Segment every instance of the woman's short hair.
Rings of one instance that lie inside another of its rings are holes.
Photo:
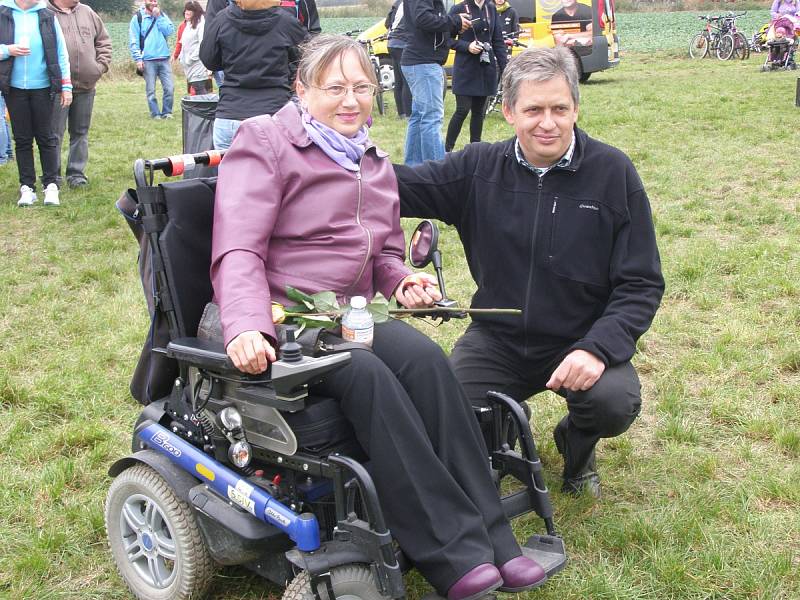
[[[297,80],[305,86],[314,86],[319,84],[324,73],[337,60],[341,66],[345,55],[351,51],[355,53],[368,80],[375,85],[379,85],[374,70],[368,54],[362,45],[356,40],[346,36],[330,34],[320,34],[313,37],[301,47],[302,54],[298,65]]]
[[[190,0],[185,3],[184,7],[184,11],[188,10],[192,12],[191,24],[193,29],[196,29],[199,22],[204,13],[202,6],[201,6],[198,1]]]
[[[521,84],[525,81],[548,81],[561,75],[566,80],[575,106],[579,105],[580,98],[578,69],[575,56],[572,51],[564,47],[552,48],[528,48],[510,60],[502,75],[503,95],[503,103],[508,107],[513,109],[518,99]]]

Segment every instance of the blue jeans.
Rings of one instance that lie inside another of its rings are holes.
[[[238,120],[219,118],[215,118],[213,128],[213,147],[217,150],[227,150],[230,146],[237,131],[242,121]]]
[[[144,60],[144,76],[146,88],[146,95],[151,118],[172,114],[173,108],[174,83],[169,59]],[[163,109],[160,113],[155,90],[157,77],[161,82],[163,93]]]
[[[405,144],[405,165],[419,165],[426,160],[438,160],[444,157],[445,151],[441,132],[444,118],[443,81],[443,67],[437,64],[420,64],[416,65],[402,65],[401,68],[411,92],[412,102],[412,111],[408,123]]]
[[[2,123],[0,123],[0,164],[5,164],[9,159],[13,153],[11,143],[12,139],[9,130],[8,122],[6,119],[6,108],[5,101],[1,93],[0,96],[0,119],[2,119]]]

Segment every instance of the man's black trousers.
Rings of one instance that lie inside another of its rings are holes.
[[[314,389],[314,393],[340,398],[342,410],[353,426],[358,440],[370,459],[369,466],[389,528],[403,550],[429,582],[443,595],[466,572],[482,563],[502,564],[521,554],[491,478],[487,451],[474,413],[443,351],[427,337],[404,322],[391,320],[375,327],[373,351],[353,350],[351,364],[334,372]]]
[[[473,322],[455,345],[451,357],[454,369],[470,400],[476,406],[486,405],[486,392],[491,390],[504,393],[521,402],[546,389],[545,384],[570,349],[559,346],[528,347],[526,353],[521,344],[488,326]],[[569,477],[576,476],[586,464],[599,438],[615,437],[626,431],[639,414],[641,403],[641,388],[637,373],[630,362],[607,368],[591,389],[582,392],[558,391],[566,399],[568,414],[566,418],[569,464],[564,464],[564,476]]]

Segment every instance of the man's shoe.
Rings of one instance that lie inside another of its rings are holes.
[[[84,178],[77,177],[75,178],[68,178],[68,186],[72,189],[82,187],[88,185],[88,180]]]
[[[568,473],[566,469],[569,449],[567,443],[567,421],[564,417],[554,429],[553,436],[557,449],[564,459],[565,469],[563,475],[563,482],[561,491],[575,496],[580,496],[586,491],[593,497],[599,499],[601,495],[600,477],[596,470],[596,462],[594,448],[586,464],[575,473]]]
[[[162,114],[161,117],[163,119],[173,119],[173,114],[171,113],[165,113],[167,114]]]
[[[59,194],[59,190],[58,186],[54,183],[50,183],[45,187],[44,196],[44,200],[43,202],[45,206],[60,206]]]
[[[541,565],[535,561],[523,555],[510,560],[498,567],[498,569],[503,579],[503,584],[498,590],[502,592],[518,592],[535,588],[543,584],[546,580],[547,576]]]
[[[158,115],[151,115],[150,118],[154,120],[161,120],[161,118],[162,118],[160,114],[156,114]]]
[[[489,563],[484,563],[470,570],[451,586],[447,593],[447,600],[476,600],[493,591],[503,585],[503,579],[500,573],[496,567]]]
[[[17,203],[18,207],[25,207],[33,205],[37,199],[36,195],[33,189],[26,185],[22,185],[20,188],[20,197]]]

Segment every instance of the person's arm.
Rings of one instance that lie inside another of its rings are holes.
[[[206,8],[205,18],[209,23],[213,21],[217,14],[223,10],[227,5],[226,0],[208,0]]]
[[[195,62],[199,60],[199,49],[201,44],[204,37],[205,20],[202,18],[198,24],[197,40],[192,50],[191,56],[188,57],[191,62]]]
[[[650,326],[660,303],[665,288],[649,201],[644,190],[640,188],[628,194],[628,218],[619,230],[613,247],[609,273],[612,290],[604,312],[583,338],[573,345],[572,349],[586,350],[608,365],[616,365],[631,359],[635,351],[637,340]],[[633,178],[639,180],[634,171]]]
[[[297,70],[302,54],[299,47],[302,43],[311,37],[311,33],[307,30],[297,21],[293,19],[293,26],[290,32],[290,39],[291,43],[288,46],[288,64],[289,86],[294,92],[295,86],[295,82]]]
[[[218,71],[223,70],[221,47],[217,42],[219,32],[223,19],[218,18],[208,22],[208,33],[205,32],[199,48],[199,57],[204,66],[211,71]]]
[[[274,341],[276,334],[271,315],[271,295],[265,269],[268,258],[269,242],[280,211],[283,193],[283,185],[275,149],[270,142],[267,132],[258,123],[249,120],[242,123],[219,168],[215,200],[212,242],[212,260],[210,272],[215,297],[220,307],[225,346],[244,331],[259,331]]]
[[[95,26],[95,34],[94,41],[96,62],[99,64],[103,73],[107,72],[110,66],[112,58],[112,42],[106,28],[99,15],[92,11],[92,16]]]
[[[492,46],[497,64],[498,73],[502,73],[505,68],[508,59],[507,50],[503,36],[503,29],[500,15],[494,10],[494,26],[492,32]]]
[[[175,31],[175,27],[171,20],[165,13],[161,12],[156,22],[157,29],[162,33],[162,35],[166,38],[172,35]]]
[[[458,52],[469,54],[473,54],[470,49],[473,42],[462,39],[460,34],[456,37],[454,36],[449,39],[448,43],[450,48]],[[458,15],[465,12],[464,5],[463,3],[459,3],[452,6],[448,12],[448,16],[460,19]]]
[[[453,35],[461,30],[462,26],[461,16],[448,14],[446,15],[440,15],[435,10],[431,0],[407,0],[409,9],[405,15],[416,27],[425,32],[444,32]]]
[[[403,0],[395,0],[391,7],[389,12],[384,22],[385,28],[389,31],[391,31],[395,15],[399,4]]]
[[[59,68],[61,72],[61,107],[68,107],[72,102],[72,86],[70,66],[68,52],[62,30],[59,24],[58,19],[54,18],[53,21],[56,37]]]
[[[143,60],[142,51],[140,48],[140,34],[141,32],[138,20],[138,13],[136,13],[131,20],[129,27],[129,49],[133,61],[139,63]]]
[[[395,164],[394,168],[398,183],[401,217],[435,218],[449,224],[459,224],[466,205],[469,201],[471,178],[470,174],[474,172],[476,153],[469,148],[459,152],[449,153],[445,159],[437,161],[427,161],[423,164],[412,167]]]
[[[770,10],[772,19],[777,19],[780,15],[778,11],[782,0],[774,0],[773,2]]]
[[[512,32],[514,39],[517,39],[519,35],[517,32],[519,31],[519,17],[515,9],[512,6],[509,10],[511,11],[511,22]]]
[[[172,56],[173,60],[177,60],[179,57],[182,50],[182,40],[183,34],[185,30],[186,25],[186,21],[184,19],[179,26],[177,31],[175,47]]]
[[[304,18],[305,27],[310,34],[319,34],[322,30],[315,0],[301,0],[300,10]]]

